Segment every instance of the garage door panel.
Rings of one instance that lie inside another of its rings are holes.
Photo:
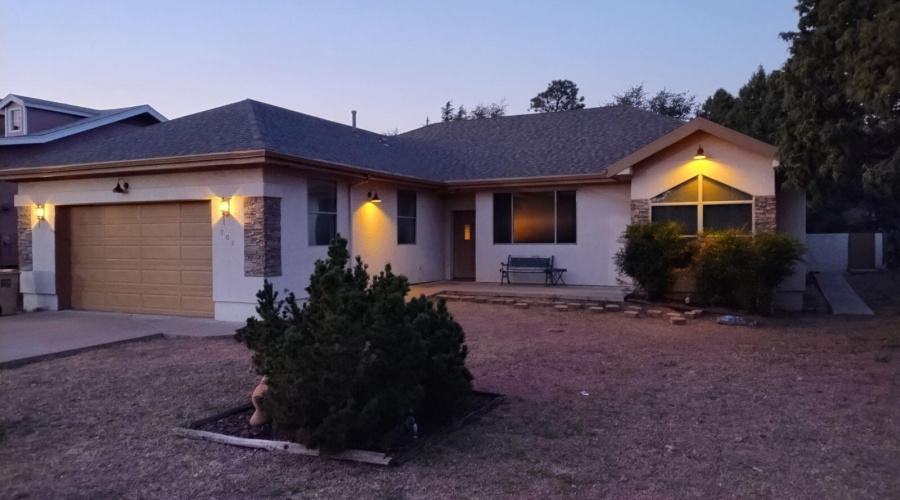
[[[108,269],[104,271],[105,278],[103,284],[110,285],[120,284],[131,285],[141,285],[141,271],[136,269]]]
[[[212,251],[211,246],[199,246],[193,243],[189,245],[182,245],[180,248],[180,259],[183,261],[192,261],[192,265],[202,265],[203,262],[211,263],[212,259]]]
[[[140,232],[141,224],[123,224],[119,223],[111,224],[104,224],[104,232],[103,236],[106,238],[119,238],[136,239],[140,237]]]
[[[209,201],[179,203],[90,207],[72,207],[71,212],[71,248],[72,308],[137,313],[199,316],[210,317],[213,313],[212,288],[212,248],[211,211]]]
[[[180,247],[177,245],[152,245],[154,246],[145,245],[141,247],[141,259],[178,261],[180,257]]]
[[[212,228],[209,223],[201,222],[183,222],[180,224],[181,238],[197,238],[203,240],[212,236]]]
[[[104,258],[111,259],[126,259],[137,260],[141,258],[141,245],[110,245],[104,247]]]

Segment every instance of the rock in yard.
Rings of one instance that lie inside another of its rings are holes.
[[[517,301],[514,299],[504,299],[504,303],[507,305],[514,305]]]
[[[639,313],[642,312],[642,308],[638,306],[634,306],[632,305],[633,306],[629,306],[625,309],[628,311],[635,311]]]
[[[699,317],[703,314],[703,310],[697,309],[690,311],[694,313],[695,318],[698,317]]]
[[[621,310],[621,306],[614,304],[610,304],[605,306],[605,310],[612,312],[617,312]]]
[[[473,301],[476,303],[486,303],[488,302],[488,298],[486,297],[482,297],[478,296],[480,297],[474,297]]]
[[[554,307],[556,311],[561,312],[566,312],[570,309],[569,308],[567,305],[561,304],[563,305],[555,305]]]
[[[580,309],[583,307],[583,303],[571,302],[566,305],[568,305],[570,309]]]
[[[494,298],[489,301],[493,304],[505,304],[506,300],[501,298]]]
[[[685,325],[687,320],[683,317],[670,317],[669,320],[671,324],[676,325]]]
[[[606,312],[605,311],[604,307],[596,306],[594,306],[589,308],[590,312],[591,312],[595,314],[600,314],[604,312]]]
[[[624,312],[624,315],[629,318],[638,318],[639,314],[639,312],[634,310],[628,310]]]
[[[654,309],[650,309],[645,312],[647,316],[652,318],[656,318],[661,316],[661,311],[659,310]]]
[[[450,295],[446,298],[448,298],[448,301],[457,301],[461,300],[461,297],[457,295]]]
[[[696,313],[693,311],[688,311],[690,312],[686,312],[683,314],[684,318],[693,320],[694,319],[696,318]]]
[[[475,298],[476,297],[470,296],[461,296],[459,300],[462,302],[473,302]]]
[[[528,309],[530,304],[527,302],[518,302],[520,303],[517,303],[513,306],[517,309]]]

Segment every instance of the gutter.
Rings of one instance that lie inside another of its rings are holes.
[[[609,177],[606,169],[590,174],[463,180],[437,181],[406,175],[389,173],[355,166],[300,157],[264,150],[248,150],[244,151],[146,159],[38,167],[25,167],[0,169],[0,180],[16,182],[30,182],[112,176],[169,173],[197,170],[206,170],[265,165],[282,166],[333,175],[337,173],[368,181],[383,181],[451,191],[497,187],[537,187],[549,184],[566,185],[615,182],[620,179]]]

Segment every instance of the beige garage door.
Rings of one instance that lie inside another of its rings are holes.
[[[72,207],[69,214],[70,232],[71,305],[73,309],[187,316],[213,316],[212,286],[212,230],[209,201],[176,203]]]

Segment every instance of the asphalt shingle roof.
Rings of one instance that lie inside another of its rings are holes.
[[[51,166],[256,150],[265,150],[303,158],[437,181],[466,180],[596,173],[618,160],[684,124],[684,122],[633,108],[616,106],[546,114],[536,114],[434,124],[390,138],[382,135],[252,100],[246,100],[95,141],[77,144],[67,149],[35,157],[11,167]]]

